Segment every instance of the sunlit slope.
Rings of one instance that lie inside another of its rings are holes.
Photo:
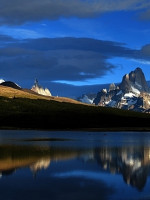
[[[65,102],[74,103],[81,104],[81,103],[75,100],[69,98],[63,97],[48,97],[41,95],[35,93],[30,90],[26,89],[20,90],[9,87],[4,86],[0,86],[0,95],[1,97],[16,98],[25,98],[34,99],[38,99],[53,100],[61,102]]]

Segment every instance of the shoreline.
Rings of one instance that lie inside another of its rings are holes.
[[[83,128],[73,129],[69,128],[55,129],[46,129],[26,128],[10,127],[0,127],[0,131],[3,130],[13,130],[20,131],[18,130],[23,131],[42,131],[49,132],[47,131],[54,132],[52,131],[59,132],[63,132],[65,131],[70,132],[68,131],[75,132],[150,132],[150,127],[118,127],[102,128]]]

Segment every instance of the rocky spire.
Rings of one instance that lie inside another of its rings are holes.
[[[33,86],[31,90],[39,94],[46,96],[51,96],[51,91],[50,93],[49,89],[45,88],[45,89],[39,85],[38,81],[36,78]]]
[[[149,88],[147,83],[143,72],[141,68],[137,68],[133,71],[132,71],[128,74],[127,74],[124,76],[120,85],[120,89],[124,91],[125,92],[133,91],[132,90],[133,87],[141,92],[149,92]]]
[[[38,81],[38,79],[36,77],[34,84],[35,86],[39,86]]]
[[[116,86],[113,82],[111,85],[110,83],[109,90],[110,91],[117,89],[116,88]]]
[[[141,69],[137,68],[133,71],[132,71],[124,76],[120,85],[118,86],[113,85],[115,84],[111,84],[109,90],[105,92],[104,90],[101,90],[97,95],[93,102],[96,105],[108,107],[113,107],[123,109],[131,110],[150,113],[150,90],[147,83],[145,79],[145,77]]]

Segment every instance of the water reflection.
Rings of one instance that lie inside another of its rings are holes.
[[[146,184],[146,182],[150,172],[150,147],[138,146],[140,147],[98,147],[90,149],[74,148],[73,149],[65,147],[52,147],[30,146],[0,145],[0,177],[7,176],[12,174],[18,169],[25,168],[29,168],[34,175],[41,170],[47,170],[50,166],[52,162],[56,164],[60,162],[64,162],[72,160],[77,160],[78,162],[85,163],[92,170],[95,163],[98,167],[99,172],[103,173],[120,174],[123,178],[123,179],[127,184],[137,188],[138,190],[142,190]],[[71,170],[76,170],[76,167],[73,165]]]
[[[146,183],[146,181],[150,171],[150,147],[133,147],[115,148],[111,148],[103,147],[105,148],[101,148],[95,149],[95,158],[94,158],[102,168],[104,170],[114,174],[122,174],[124,181],[128,184],[135,187],[141,191],[144,187]]]
[[[66,148],[43,147],[39,146],[17,146],[11,145],[13,146],[8,145],[10,146],[0,146],[0,172],[1,176],[3,175],[7,175],[11,174],[15,171],[20,168],[28,167],[31,171],[35,173],[40,170],[44,169],[46,170],[50,165],[51,161],[56,162],[68,160],[72,159],[81,155],[81,154],[87,152],[84,150],[85,151],[78,150],[74,150]]]

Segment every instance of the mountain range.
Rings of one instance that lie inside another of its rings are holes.
[[[17,129],[21,128],[26,129],[61,130],[96,130],[100,131],[105,130],[109,131],[120,130],[150,130],[150,115],[146,113],[136,112],[129,111],[121,109],[111,108],[111,106],[89,106],[78,101],[64,97],[46,96],[39,94],[35,92],[30,89],[24,89],[20,87],[16,84],[12,82],[5,81],[5,86],[0,84],[0,128],[7,129]],[[105,95],[113,92],[117,92],[116,95],[120,92],[122,96],[124,92],[120,90],[119,87],[112,84],[109,92],[104,89]],[[139,91],[138,93],[136,98],[139,98]],[[144,91],[143,94],[150,94]],[[129,93],[125,93],[124,96],[127,94]],[[144,89],[147,90],[147,87]],[[18,87],[17,89],[14,87]]]
[[[114,83],[110,84],[109,89],[103,89],[99,92],[97,93],[96,97],[93,102],[95,105],[107,107],[111,107],[123,109],[138,111],[143,112],[150,112],[150,89],[147,82],[146,81],[145,76],[141,68],[136,68],[135,70],[130,72],[130,73],[123,76],[122,81],[120,84],[116,85]]]
[[[141,68],[136,68],[135,70],[130,72],[130,73],[123,76],[122,81],[120,84],[115,84],[113,83],[108,86],[106,83],[106,87],[100,90],[101,91],[96,94],[92,93],[82,95],[82,96],[76,99],[79,101],[88,104],[95,104],[96,106],[109,107],[117,108],[122,109],[137,111],[149,113],[150,111],[150,88],[147,81],[146,82],[145,76]],[[9,81],[0,80],[0,86],[9,87],[21,92],[21,96],[23,91],[24,92],[26,93],[22,95],[24,96],[29,96],[29,94],[34,96],[35,99],[35,95],[40,95],[40,98],[47,97],[55,98],[56,97],[52,97],[51,92],[46,87],[45,90],[42,86],[41,87],[36,79],[35,83],[31,89],[24,89],[20,87],[20,86],[13,82]],[[69,102],[67,98],[61,101],[65,101]],[[71,100],[70,98],[69,101]]]

